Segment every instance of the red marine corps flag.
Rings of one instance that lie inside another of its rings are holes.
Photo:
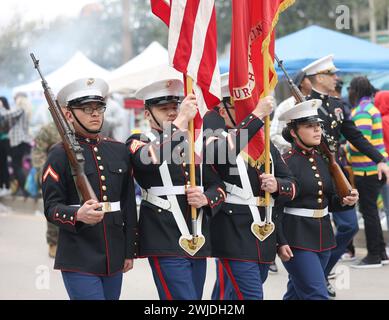
[[[231,54],[230,67],[230,87],[231,97],[233,98],[236,112],[237,122],[242,121],[255,107],[260,98],[269,94],[275,87],[277,83],[277,75],[274,68],[274,59],[275,27],[278,21],[280,13],[294,3],[294,0],[232,0],[233,7],[232,12]],[[244,151],[251,163],[263,160],[265,143],[262,129]]]

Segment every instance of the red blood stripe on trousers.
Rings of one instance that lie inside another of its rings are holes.
[[[241,292],[234,276],[230,267],[229,263],[227,259],[222,259],[222,262],[233,285],[238,298],[238,300],[244,300],[243,294]]]
[[[225,297],[224,296],[225,287],[224,278],[224,273],[223,266],[220,260],[218,261],[218,265],[219,283],[220,291],[219,298],[220,300],[224,300]]]
[[[155,266],[159,279],[163,287],[163,289],[167,298],[167,300],[173,300],[172,296],[169,290],[166,282],[162,273],[162,270],[160,266],[159,261],[157,257],[153,257],[154,266]]]

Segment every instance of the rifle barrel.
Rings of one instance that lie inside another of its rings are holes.
[[[275,58],[277,62],[279,67],[280,67],[284,74],[289,84],[293,84],[293,80],[290,77],[284,66],[283,61],[284,60],[280,60],[276,54],[275,57]]]
[[[30,56],[33,61],[35,69],[37,70],[41,78],[43,86],[45,87],[43,88],[48,87],[48,85],[45,79],[44,78],[39,66],[39,60],[36,59],[34,54],[32,53],[30,53]]]

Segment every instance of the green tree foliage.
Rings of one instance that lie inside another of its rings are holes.
[[[41,60],[42,70],[46,73],[53,71],[67,61],[76,51],[80,50],[94,62],[108,69],[114,69],[122,64],[122,8],[120,0],[96,0],[98,5],[94,10],[84,11],[78,18],[60,18],[49,23],[34,23],[22,24],[20,17],[15,17],[12,23],[7,27],[0,31],[0,86],[6,86],[11,87],[37,78],[29,57],[29,52],[33,50]],[[283,13],[277,26],[277,38],[314,24],[336,30],[337,6],[344,5],[349,7],[352,13],[358,12],[358,23],[362,32],[369,29],[369,0],[297,0],[293,6]],[[166,47],[168,38],[168,29],[160,20],[151,13],[149,0],[130,0],[130,10],[127,14],[129,21],[132,43],[133,55],[137,54],[153,41],[158,41]],[[231,0],[216,0],[219,54],[227,51],[230,38],[231,26]],[[388,14],[389,0],[375,0],[377,23],[378,29],[385,29],[388,25]],[[352,28],[348,30],[339,30],[348,33],[354,33]]]
[[[34,36],[34,31],[36,27],[35,23],[22,24],[20,16],[15,16],[12,20],[9,25],[0,35],[0,86],[6,86],[10,87],[15,84],[29,78],[28,75],[30,72],[25,63],[20,62],[26,59],[25,53],[27,50],[29,39]]]

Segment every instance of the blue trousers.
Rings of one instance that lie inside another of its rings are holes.
[[[357,218],[356,210],[357,209],[353,208],[347,211],[337,212],[333,212],[333,219],[335,223],[337,231],[335,236],[337,247],[331,250],[331,255],[327,265],[325,269],[325,276],[327,277],[342,255],[345,251],[350,242],[358,231],[359,230]]]
[[[216,279],[212,293],[211,299],[214,300],[231,300],[235,297],[231,281],[230,281],[226,271],[225,271],[222,263],[221,260],[216,258],[215,260],[216,266]]]
[[[283,262],[284,265],[289,274],[289,280],[287,286],[287,291],[282,299],[286,300],[328,300],[328,295],[324,270],[330,258],[330,250],[322,252],[315,252],[296,249],[292,249],[294,257],[287,262]]]
[[[224,269],[228,276],[231,284],[230,289],[227,286],[227,291],[225,299],[234,300],[263,300],[263,284],[267,279],[269,268],[269,264],[261,264],[254,262],[239,261],[226,259],[221,259]]]
[[[161,300],[201,300],[206,276],[206,258],[196,259],[177,257],[150,257],[149,261],[152,271],[154,280]]]
[[[62,271],[62,275],[66,290],[71,300],[118,300],[120,296],[122,284],[122,279],[123,273],[119,272],[111,276],[98,276],[73,272],[68,272]]]

